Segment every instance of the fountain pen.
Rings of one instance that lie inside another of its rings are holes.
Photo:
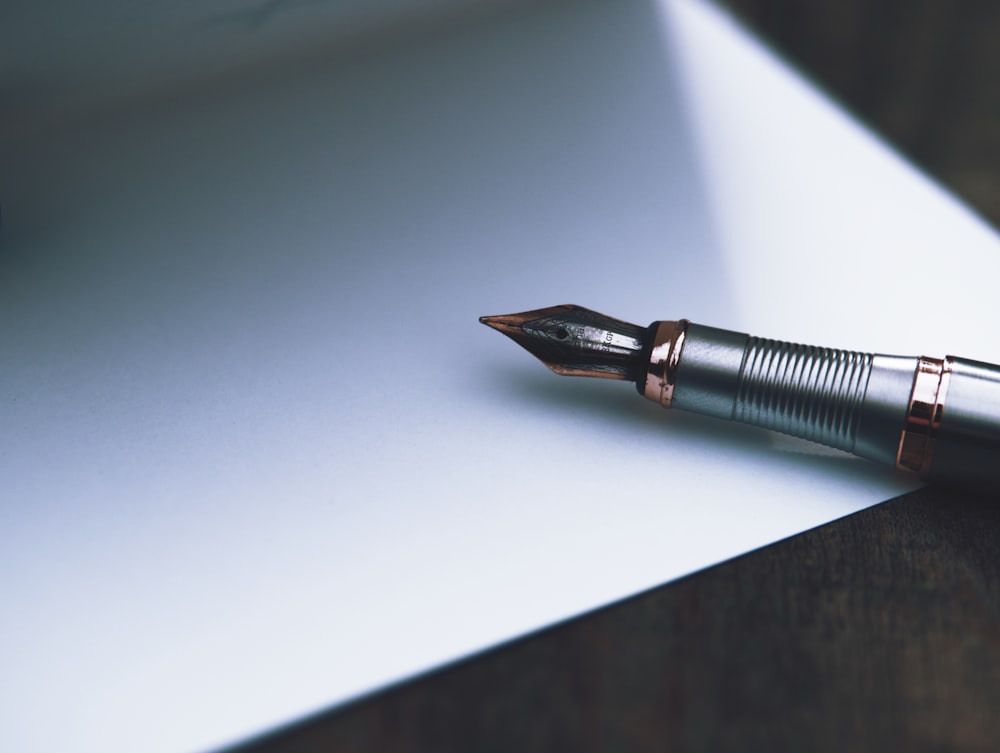
[[[509,336],[558,374],[634,381],[640,394],[661,405],[754,425],[816,442],[874,461],[918,473],[925,480],[985,490],[1000,490],[1000,366],[949,356],[944,359],[883,355],[781,342],[680,320],[655,322],[644,328],[572,304],[512,314],[480,317],[481,322]]]

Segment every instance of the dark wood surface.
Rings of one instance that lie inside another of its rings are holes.
[[[835,522],[313,718],[240,748],[241,753],[313,753],[319,751],[615,751],[648,750],[992,751],[1000,749],[1000,499],[927,488]],[[728,0],[728,5],[794,63],[909,156],[996,223],[1000,217],[1000,3],[933,0],[851,0],[804,3],[794,0]]]

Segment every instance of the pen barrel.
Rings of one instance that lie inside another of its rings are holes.
[[[872,366],[873,355],[858,352],[802,345],[751,337],[745,352],[736,399],[733,406],[733,419],[792,435],[847,451],[853,451],[862,414],[865,391]]]
[[[854,451],[864,413],[864,400],[875,357],[871,354],[797,344],[755,337],[696,324],[687,324],[673,388],[672,403],[675,407],[770,429],[847,451]]]
[[[926,479],[979,488],[1000,489],[1000,366],[948,356],[944,359],[882,355],[788,343],[681,321],[657,323],[643,394],[664,405],[770,429],[847,451],[868,459],[917,472]]]

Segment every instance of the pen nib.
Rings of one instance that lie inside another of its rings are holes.
[[[638,375],[644,343],[644,328],[574,305],[562,305],[553,307],[506,315],[479,317],[481,322],[505,334],[538,358],[549,368],[562,375],[585,376],[635,381]]]

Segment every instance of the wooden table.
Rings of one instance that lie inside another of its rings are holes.
[[[240,753],[314,753],[318,751],[628,751],[632,750],[989,751],[1000,750],[1000,499],[926,488],[492,650],[245,745]],[[994,223],[1000,218],[1000,3],[933,0],[842,0],[826,3],[791,0],[729,0],[728,5],[796,64],[916,162],[950,186]]]

